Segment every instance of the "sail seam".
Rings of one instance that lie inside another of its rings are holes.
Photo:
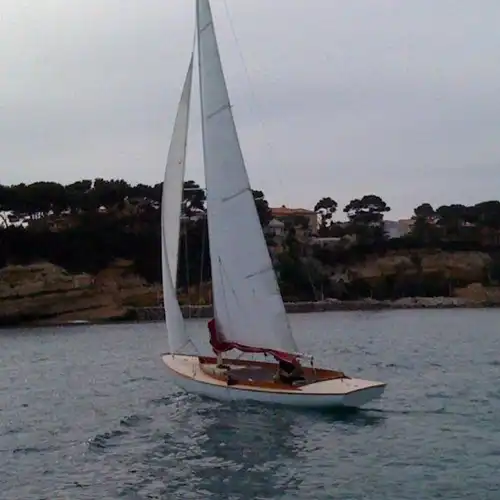
[[[225,104],[213,112],[209,114],[206,116],[206,120],[208,120],[225,110],[230,108],[232,106],[228,103],[226,104]]]
[[[266,266],[266,267],[253,273],[251,273],[245,276],[244,278],[245,280],[265,273],[275,269],[271,266]]]
[[[222,200],[220,200],[224,203],[236,198],[246,192],[250,190],[250,188],[248,187],[246,187],[241,190],[227,197],[222,198]]]
[[[213,22],[211,21],[209,22],[203,27],[199,30],[200,34],[202,33],[208,28],[213,25]]]

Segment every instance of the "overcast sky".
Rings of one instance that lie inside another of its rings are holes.
[[[440,204],[500,198],[500,0],[212,0],[212,7],[225,71],[239,133],[253,188],[263,190],[271,204],[311,208],[321,196],[332,196],[342,206],[354,197],[373,192],[384,198],[393,209],[388,218],[406,217],[422,201]],[[192,46],[194,27],[194,0],[0,0],[0,184],[52,180],[65,183],[84,178],[124,178],[130,182],[157,183],[162,177],[175,113]],[[198,94],[195,85],[187,176],[203,183]]]

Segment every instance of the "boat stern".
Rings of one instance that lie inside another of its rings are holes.
[[[340,406],[358,408],[372,401],[380,398],[383,394],[387,385],[386,383],[353,378],[338,378],[336,379],[326,380],[307,385],[302,388],[302,392],[317,395],[334,395],[338,397]]]

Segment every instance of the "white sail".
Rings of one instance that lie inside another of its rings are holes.
[[[171,353],[179,352],[189,341],[185,329],[183,317],[177,299],[176,291],[181,210],[189,120],[190,101],[192,84],[193,58],[192,53],[177,112],[166,164],[163,185],[161,215],[162,267],[163,295],[166,323],[170,348]]]
[[[223,334],[226,341],[238,343],[247,346],[296,352],[297,348],[290,328],[272,264],[257,213],[234,122],[222,68],[209,1],[197,0],[198,57],[201,101],[203,148],[207,195],[207,209],[212,275],[213,298],[217,327]]]

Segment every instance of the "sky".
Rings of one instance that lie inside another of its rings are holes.
[[[234,115],[252,186],[263,190],[271,205],[310,208],[323,196],[332,196],[342,207],[353,198],[373,193],[382,197],[392,209],[387,218],[409,217],[418,204],[474,203],[500,197],[500,1],[487,0],[212,0],[212,10]],[[129,183],[156,183],[161,181],[174,118],[193,43],[195,2],[184,0],[0,0],[0,184],[49,180],[66,183],[85,178],[125,178]],[[194,85],[187,176],[203,184],[198,87]]]

